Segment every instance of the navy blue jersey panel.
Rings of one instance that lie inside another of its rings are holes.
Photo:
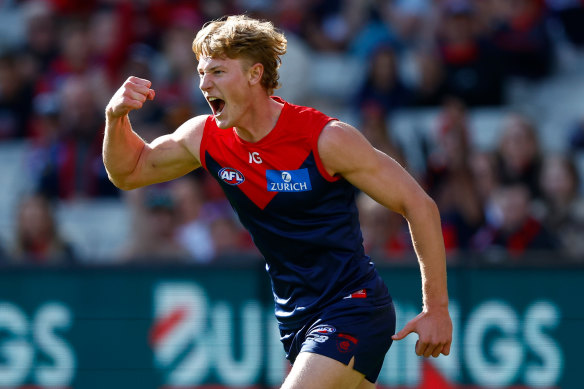
[[[364,253],[355,200],[356,190],[351,184],[344,180],[329,182],[322,177],[318,170],[312,152],[299,169],[307,169],[312,190],[277,193],[265,208],[261,209],[236,186],[227,184],[219,178],[218,172],[223,168],[206,152],[206,164],[208,169],[221,185],[242,223],[250,232],[255,243],[265,258],[267,271],[271,277],[276,308],[276,315],[282,327],[293,327],[309,317],[318,310],[371,283],[375,288],[377,274],[369,259]]]

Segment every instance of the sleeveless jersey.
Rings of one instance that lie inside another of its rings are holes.
[[[276,316],[281,328],[294,328],[326,306],[362,288],[379,289],[380,280],[374,267],[364,252],[355,198],[356,189],[344,179],[328,175],[320,159],[317,148],[318,138],[325,125],[333,119],[314,109],[290,104],[277,97],[272,98],[284,104],[275,128],[259,141],[252,144],[238,137],[234,129],[219,129],[212,115],[207,119],[201,143],[200,152],[202,166],[218,181],[241,222],[249,231],[255,244],[266,259],[266,269],[270,276],[275,303]],[[383,284],[382,298],[385,302],[390,299]]]

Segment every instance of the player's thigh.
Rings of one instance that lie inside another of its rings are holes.
[[[305,352],[301,352],[296,359],[294,364],[281,389],[365,389],[374,388],[374,386],[360,386],[365,379],[363,374],[353,369],[353,360],[347,365],[328,357],[313,353]]]

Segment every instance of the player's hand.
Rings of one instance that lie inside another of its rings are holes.
[[[452,339],[452,323],[447,308],[439,308],[432,310],[425,310],[410,321],[396,334],[392,336],[392,340],[402,340],[409,334],[413,332],[418,334],[419,338],[416,344],[415,351],[418,356],[431,357],[438,357],[440,354],[449,355]]]
[[[132,110],[142,108],[142,107],[146,100],[153,100],[155,96],[155,91],[149,87],[153,84],[148,80],[132,76],[130,76],[116,92],[111,99],[106,109],[106,113],[111,117],[115,118],[125,116]]]

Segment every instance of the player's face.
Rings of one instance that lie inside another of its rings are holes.
[[[236,126],[238,122],[245,113],[250,104],[249,93],[248,73],[244,61],[240,59],[226,58],[202,58],[199,60],[198,69],[200,80],[199,86],[211,108],[218,127],[225,129]]]

